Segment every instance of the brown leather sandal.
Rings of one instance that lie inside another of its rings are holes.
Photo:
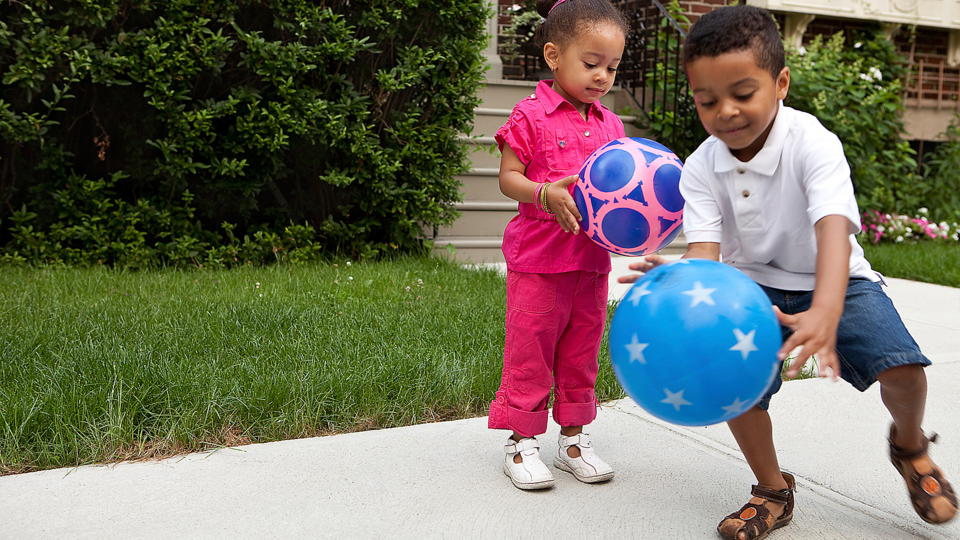
[[[940,524],[951,520],[957,514],[957,498],[951,485],[945,478],[941,470],[931,460],[932,470],[927,474],[919,474],[911,462],[915,459],[927,455],[930,442],[936,442],[937,438],[935,433],[930,438],[924,437],[922,447],[915,451],[906,451],[894,444],[895,432],[895,426],[891,425],[888,439],[890,459],[893,465],[905,480],[912,505],[915,511],[924,521],[934,524]],[[952,509],[947,511],[946,515],[936,515],[932,502],[937,497],[945,497]]]
[[[721,537],[730,540],[737,540],[739,533],[744,532],[748,540],[764,539],[770,532],[788,524],[792,519],[794,504],[795,478],[790,473],[782,472],[783,477],[789,487],[782,490],[772,490],[756,485],[752,486],[751,494],[755,497],[768,501],[785,505],[782,514],[773,520],[769,510],[763,503],[759,504],[747,503],[740,510],[725,517],[718,526],[717,530]]]

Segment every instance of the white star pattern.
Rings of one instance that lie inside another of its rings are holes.
[[[690,260],[691,259],[688,259],[682,258],[672,262],[671,264],[689,264]]]
[[[744,406],[748,403],[740,400],[738,396],[731,404],[726,406],[722,407],[722,409],[729,413],[737,415],[743,412]]]
[[[734,328],[733,332],[738,342],[728,350],[740,351],[743,361],[747,358],[751,352],[758,350],[754,343],[754,338],[756,330],[751,330],[749,333],[745,334],[738,328]]]
[[[648,290],[649,282],[645,282],[640,285],[633,287],[631,290],[630,298],[628,299],[633,305],[635,308],[638,305],[641,298],[647,295],[652,294],[652,292]]]
[[[666,398],[660,401],[663,403],[667,403],[674,406],[675,410],[679,411],[681,406],[686,405],[692,405],[692,403],[685,400],[683,396],[685,390],[681,390],[675,393],[664,387]]]
[[[716,305],[710,294],[717,290],[714,288],[704,288],[700,281],[695,281],[693,288],[681,293],[691,297],[692,301],[690,307],[694,307],[702,303],[712,306]]]
[[[632,337],[632,341],[625,346],[630,355],[630,362],[638,361],[642,364],[646,364],[646,361],[643,352],[648,346],[650,344],[639,343],[636,333]]]

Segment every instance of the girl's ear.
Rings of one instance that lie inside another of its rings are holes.
[[[560,49],[554,42],[548,42],[544,44],[543,56],[549,68],[552,71],[556,70],[559,63]]]
[[[789,67],[784,67],[779,74],[775,82],[776,86],[777,98],[781,100],[785,99],[788,93],[790,82],[790,72]]]

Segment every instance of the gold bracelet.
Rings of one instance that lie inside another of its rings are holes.
[[[556,214],[550,208],[548,204],[548,199],[547,194],[548,188],[550,184],[549,182],[545,182],[542,191],[541,190],[542,207],[545,213],[552,215]]]

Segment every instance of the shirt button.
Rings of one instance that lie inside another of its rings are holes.
[[[590,136],[590,132],[591,131],[587,130],[583,132],[585,137],[589,137]]]
[[[744,168],[740,167],[741,168],[737,168],[736,171],[739,174],[743,174],[747,171]]]
[[[746,189],[742,191],[742,195],[744,198],[748,198],[750,195],[750,194],[749,190],[746,190]]]

